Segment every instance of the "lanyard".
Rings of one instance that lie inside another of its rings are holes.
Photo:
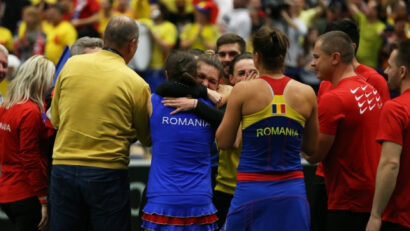
[[[122,57],[122,56],[120,52],[114,49],[108,47],[104,47],[103,50],[106,50],[114,53]]]

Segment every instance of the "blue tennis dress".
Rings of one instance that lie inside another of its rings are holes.
[[[237,185],[223,230],[236,231],[246,230],[309,231],[310,221],[309,207],[306,196],[303,172],[300,157],[300,148],[305,122],[305,118],[289,106],[286,102],[283,93],[286,86],[291,79],[287,76],[280,79],[274,79],[267,77],[259,77],[268,83],[272,90],[273,98],[270,104],[260,111],[250,115],[243,116],[242,121],[243,146],[237,173]]]
[[[143,210],[143,227],[149,230],[177,230],[208,231],[217,229],[217,223],[216,210],[212,202],[210,151],[214,136],[214,131],[208,123],[190,112],[181,112],[174,115],[170,115],[174,108],[166,107],[161,103],[162,97],[153,93],[152,98],[153,112],[150,119],[151,133],[153,144],[152,159],[147,188],[147,203]],[[210,105],[210,102],[200,99]]]

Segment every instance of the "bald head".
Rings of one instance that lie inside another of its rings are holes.
[[[0,82],[7,76],[8,68],[8,51],[4,46],[0,44]]]
[[[104,36],[104,44],[109,47],[117,49],[120,49],[127,45],[130,41],[134,39],[138,40],[139,32],[138,26],[135,20],[132,19],[124,15],[120,15],[122,16],[117,16],[111,19],[108,24],[105,31]]]

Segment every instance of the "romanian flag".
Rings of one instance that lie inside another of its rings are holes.
[[[286,114],[286,105],[284,104],[272,104],[272,113],[275,114]]]

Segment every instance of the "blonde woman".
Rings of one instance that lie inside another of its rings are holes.
[[[26,61],[19,69],[15,77],[10,84],[8,89],[8,93],[0,106],[0,207],[8,216],[13,223],[15,223],[17,230],[45,230],[47,223],[47,203],[46,199],[48,184],[46,169],[47,156],[46,155],[47,141],[46,130],[43,118],[44,112],[44,108],[43,101],[46,90],[51,87],[55,68],[52,62],[42,56],[33,56]]]

